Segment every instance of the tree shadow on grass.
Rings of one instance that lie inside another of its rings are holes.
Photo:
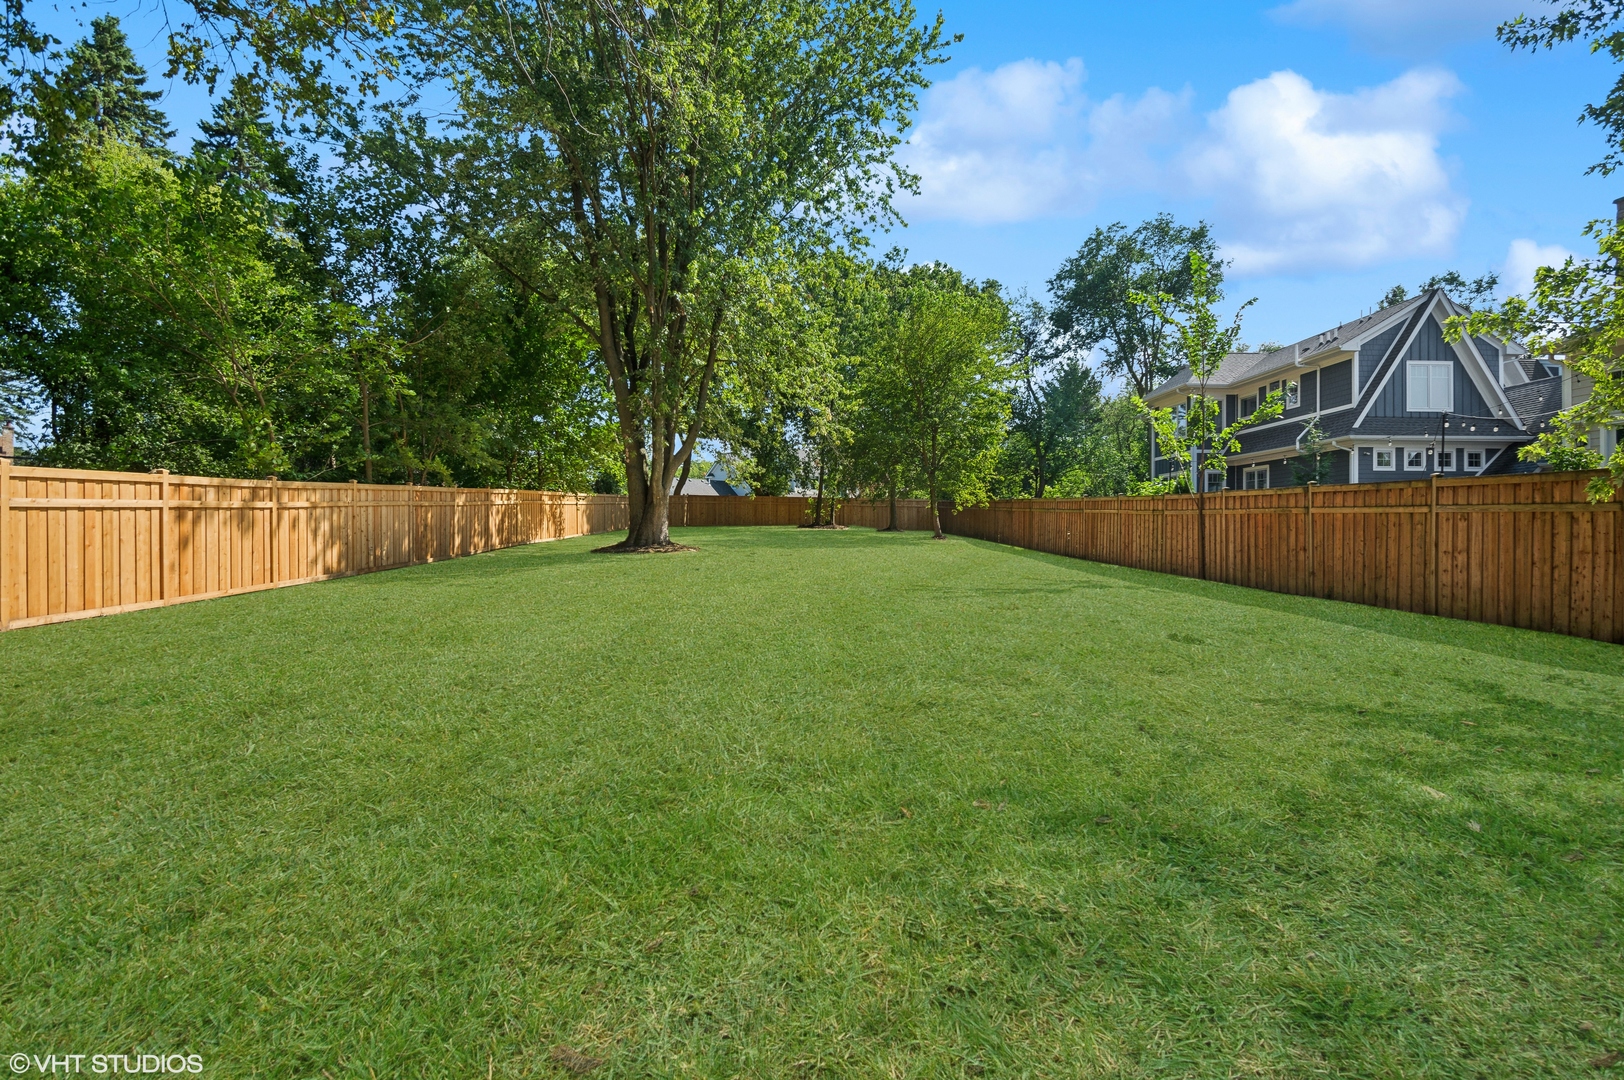
[[[1526,629],[1407,612],[1342,601],[1297,596],[1119,566],[989,543],[1016,555],[1118,582],[1123,585],[1159,590],[1292,615],[1396,637],[1569,670],[1616,676],[1624,675],[1624,647],[1600,641]]]

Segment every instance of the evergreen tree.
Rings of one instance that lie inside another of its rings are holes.
[[[66,61],[54,81],[43,75],[35,77],[32,100],[25,111],[34,126],[31,150],[36,162],[60,150],[63,142],[90,130],[150,149],[162,151],[173,134],[166,117],[156,106],[163,93],[146,89],[146,72],[134,55],[117,17],[108,15],[93,20],[91,36],[76,43],[65,54]]]

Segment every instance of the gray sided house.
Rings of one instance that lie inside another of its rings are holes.
[[[1451,346],[1442,335],[1445,320],[1466,310],[1435,289],[1281,349],[1229,354],[1207,387],[1207,394],[1221,399],[1225,424],[1250,413],[1272,391],[1282,391],[1287,402],[1283,418],[1243,429],[1241,453],[1230,455],[1227,475],[1209,474],[1209,490],[1277,487],[1298,484],[1306,431],[1317,417],[1330,467],[1327,483],[1374,483],[1425,478],[1435,472],[1452,477],[1532,470],[1515,456],[1563,406],[1563,378],[1559,366],[1531,358],[1520,345],[1492,338],[1468,337]],[[1153,407],[1180,407],[1199,391],[1187,367],[1156,389],[1145,400]],[[1167,476],[1172,464],[1152,446],[1152,475]]]

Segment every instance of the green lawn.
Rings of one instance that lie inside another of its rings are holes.
[[[555,1046],[605,1060],[598,1077],[1608,1076],[1588,1063],[1624,1046],[1624,651],[1615,646],[1218,586],[920,534],[715,528],[678,533],[699,552],[649,557],[592,555],[586,538],[371,576],[0,635],[0,1054],[196,1052],[210,1077],[564,1077]]]

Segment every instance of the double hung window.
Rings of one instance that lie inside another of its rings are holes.
[[[1408,365],[1408,391],[1407,410],[1411,412],[1425,412],[1438,413],[1451,411],[1453,407],[1453,364],[1449,362],[1429,362],[1411,361]]]

